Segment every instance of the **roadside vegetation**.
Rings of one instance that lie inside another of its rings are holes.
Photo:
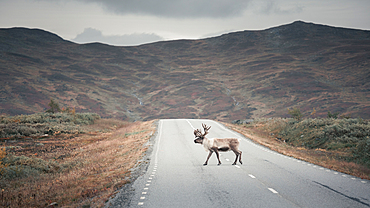
[[[12,117],[0,116],[0,207],[50,207],[54,206],[67,207],[100,207],[124,185],[130,182],[130,169],[134,167],[148,148],[144,145],[155,131],[154,121],[130,123],[111,119],[101,119],[99,115],[88,113],[76,113],[70,112],[51,112],[28,115],[21,115]]]
[[[35,137],[53,135],[64,133],[72,134],[83,133],[89,130],[85,126],[89,124],[93,124],[95,121],[100,119],[100,115],[93,113],[37,113],[39,114],[25,115],[21,115],[10,117],[4,116],[0,116],[0,138],[12,138]]]
[[[303,119],[298,109],[288,110],[292,118],[281,118],[259,119],[239,125],[229,125],[236,130],[244,134],[255,141],[281,153],[314,163],[332,169],[363,178],[370,179],[370,121],[359,118],[351,118],[343,116],[338,117],[338,114],[333,114],[329,112],[327,118],[309,118]]]

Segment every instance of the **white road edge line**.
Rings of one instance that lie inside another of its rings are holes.
[[[160,142],[162,129],[162,122],[160,119],[159,124],[160,128],[159,126],[158,141],[157,148],[155,156],[155,164],[157,164],[158,160],[158,156],[159,148],[160,144],[159,146]]]
[[[197,129],[195,128],[194,128],[192,124],[191,124],[189,120],[186,119],[186,120],[190,126],[194,129]]]

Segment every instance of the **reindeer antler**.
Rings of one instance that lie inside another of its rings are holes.
[[[203,137],[208,134],[208,132],[211,127],[211,126],[208,127],[204,124],[202,124],[202,126],[204,130],[204,132],[206,133],[202,134],[201,130],[197,129],[194,130],[194,135],[197,137]]]
[[[194,135],[197,137],[202,137],[203,135],[199,129],[195,129],[197,130],[194,130]]]
[[[208,132],[211,127],[212,126],[207,127],[206,124],[202,124],[202,128],[203,127],[205,133],[203,135],[204,137],[207,133],[208,135]]]

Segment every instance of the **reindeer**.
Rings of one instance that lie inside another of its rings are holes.
[[[240,164],[242,164],[241,157],[242,151],[238,150],[239,144],[239,140],[235,138],[222,138],[224,139],[215,138],[209,139],[204,136],[208,134],[208,132],[211,127],[211,126],[207,127],[205,124],[201,124],[204,130],[204,134],[201,133],[201,130],[198,129],[194,130],[194,134],[196,139],[193,141],[196,143],[202,144],[206,151],[209,151],[209,154],[204,164],[202,165],[207,165],[208,161],[211,156],[213,152],[215,152],[218,160],[218,165],[221,165],[221,162],[219,158],[219,151],[226,152],[231,150],[235,153],[236,157],[235,162],[231,165],[236,165],[239,156],[239,160]]]

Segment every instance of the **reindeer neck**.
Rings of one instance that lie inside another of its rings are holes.
[[[210,140],[207,138],[205,136],[202,142],[202,144],[204,144],[208,142]]]

